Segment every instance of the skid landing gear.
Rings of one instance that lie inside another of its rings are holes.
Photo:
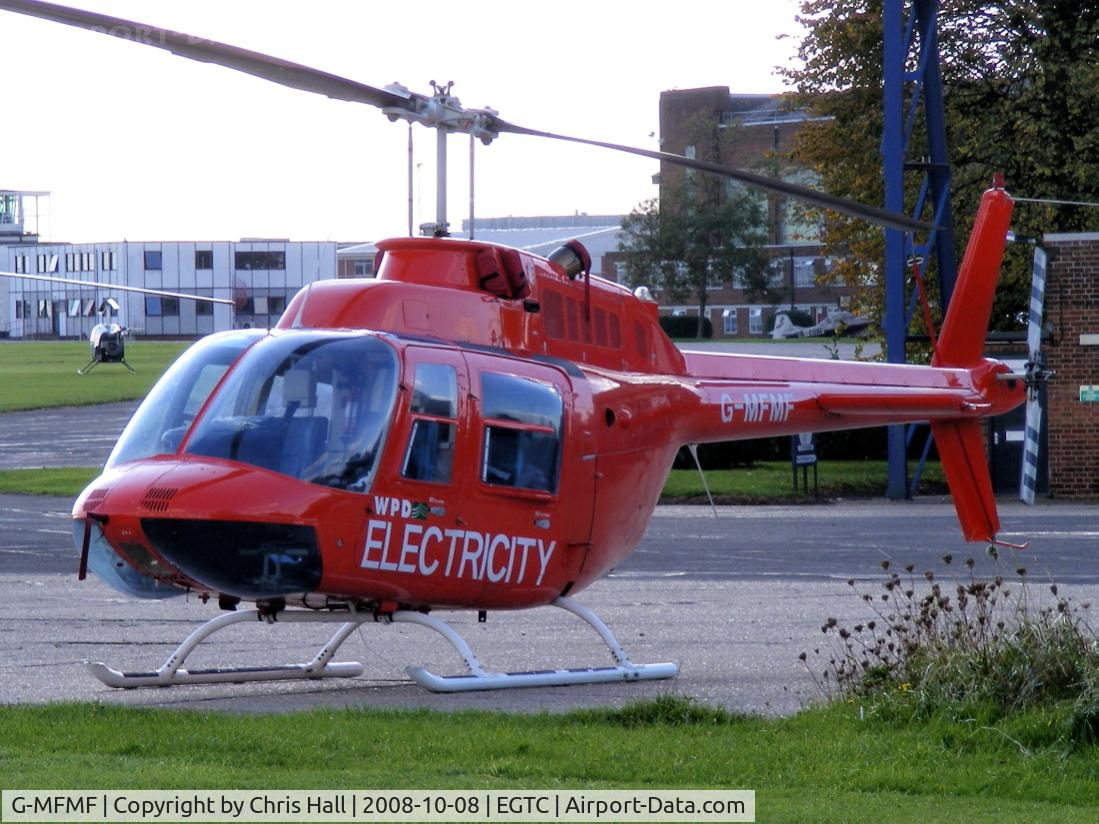
[[[116,361],[104,361],[98,358],[94,358],[84,367],[77,370],[77,374],[82,375],[87,375],[97,364],[105,362],[118,362],[125,366],[131,374],[136,374],[136,370],[123,358]]]
[[[675,662],[635,666],[607,627],[594,613],[566,597],[558,597],[553,604],[583,619],[599,634],[614,658],[614,666],[503,673],[486,672],[466,642],[452,626],[431,615],[403,610],[380,616],[364,612],[339,613],[327,612],[284,611],[267,619],[276,622],[342,623],[339,629],[309,662],[271,667],[191,670],[182,668],[186,658],[203,640],[218,630],[238,623],[265,619],[257,610],[228,613],[214,618],[191,633],[158,670],[151,672],[120,672],[100,663],[88,663],[89,671],[107,686],[125,688],[190,684],[233,683],[295,679],[347,678],[361,675],[365,667],[357,662],[332,663],[331,658],[354,630],[368,622],[384,622],[417,624],[433,630],[443,636],[463,659],[467,672],[461,675],[439,676],[421,667],[408,667],[405,672],[419,685],[434,692],[457,692],[508,688],[663,679],[675,677],[680,669]]]

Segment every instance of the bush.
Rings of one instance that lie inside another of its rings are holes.
[[[659,321],[662,328],[670,338],[697,338],[698,317],[689,315],[685,316],[661,315]],[[703,338],[713,338],[712,324],[709,318],[703,317]]]
[[[943,713],[985,716],[991,720],[1060,703],[1072,704],[1062,736],[1073,744],[1090,744],[1099,739],[1099,639],[1088,621],[1090,606],[1062,596],[1056,584],[1049,585],[1049,597],[1033,591],[1024,568],[1017,569],[1011,581],[1002,574],[984,580],[974,575],[974,559],[966,559],[961,581],[940,582],[933,571],[925,572],[919,585],[912,564],[904,567],[905,575],[890,571],[890,561],[881,562],[885,573],[880,590],[859,592],[855,580],[847,582],[869,608],[873,618],[845,627],[831,617],[821,627],[826,643],[801,657],[826,698],[869,702],[878,709],[902,717],[930,718]],[[948,554],[942,558],[948,568],[954,559]],[[998,560],[998,551],[990,546],[989,555]]]
[[[699,462],[704,470],[718,470],[736,467],[751,466],[758,462],[769,461],[790,460],[790,441],[788,437],[772,438],[701,444],[698,447]],[[696,469],[695,463],[687,447],[683,447],[678,452],[673,465],[673,469]]]

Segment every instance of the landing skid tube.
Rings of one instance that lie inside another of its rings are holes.
[[[255,668],[239,668],[192,670],[183,669],[184,660],[203,641],[215,632],[237,623],[264,620],[256,609],[222,614],[200,626],[186,638],[158,670],[151,672],[121,672],[101,663],[87,663],[88,670],[107,686],[119,688],[162,687],[185,684],[242,683],[246,682],[297,679],[317,679],[331,677],[357,677],[365,668],[358,662],[329,663],[339,647],[359,625],[373,617],[369,614],[345,614],[325,612],[284,611],[277,616],[277,622],[306,623],[328,623],[339,621],[344,622],[327,644],[307,663]]]
[[[455,676],[439,676],[421,667],[409,667],[405,671],[414,682],[431,691],[445,693],[510,688],[663,679],[675,677],[680,669],[676,663],[634,665],[610,630],[594,613],[566,597],[559,597],[552,604],[580,617],[599,634],[614,658],[615,666],[521,672],[498,673],[485,671],[467,643],[453,627],[432,615],[403,610],[382,616],[366,613],[283,611],[273,618],[279,622],[343,623],[330,640],[309,662],[271,667],[191,670],[182,668],[187,656],[203,641],[218,630],[241,622],[263,620],[263,616],[256,610],[227,613],[214,618],[191,633],[158,670],[151,672],[120,672],[101,663],[88,663],[88,670],[107,686],[121,688],[245,682],[359,676],[365,668],[358,662],[331,663],[332,657],[352,632],[366,622],[384,621],[422,625],[442,635],[462,658],[468,673]]]
[[[448,624],[432,616],[419,613],[402,611],[392,614],[393,622],[416,623],[434,630],[448,640],[462,658],[468,670],[469,674],[454,676],[439,676],[421,667],[408,667],[405,672],[418,684],[431,691],[446,693],[512,688],[665,679],[675,677],[679,671],[678,663],[635,665],[629,659],[626,653],[604,622],[591,611],[567,597],[559,597],[551,603],[576,615],[589,624],[600,636],[609,649],[615,661],[615,666],[521,672],[495,673],[485,671],[464,639]]]

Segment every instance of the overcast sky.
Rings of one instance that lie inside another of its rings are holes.
[[[391,123],[373,107],[331,100],[98,34],[0,11],[3,106],[0,115],[0,188],[52,190],[51,214],[41,230],[57,241],[236,239],[246,236],[285,237],[297,240],[369,240],[407,232],[407,125]],[[773,69],[792,60],[797,41],[796,0],[680,0],[676,3],[471,0],[467,3],[252,0],[71,0],[72,5],[199,35],[296,61],[378,87],[397,81],[415,91],[429,92],[429,80],[455,81],[455,92],[467,107],[491,107],[518,125],[656,149],[660,91],[726,84],[736,93],[780,92],[785,88]],[[654,193],[655,162],[596,149],[506,134],[487,148],[477,144],[477,216],[626,212]],[[417,170],[413,196],[417,223],[435,217],[435,134],[414,126]],[[468,215],[468,136],[451,136],[448,210],[452,228]]]

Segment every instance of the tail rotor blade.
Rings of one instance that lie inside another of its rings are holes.
[[[1032,362],[1040,349],[1043,318],[1044,297],[1048,256],[1045,250],[1040,246],[1035,246],[1032,271],[1032,288],[1030,300],[1028,328],[1028,354]]]
[[[1047,378],[1041,351],[1041,340],[1048,255],[1041,246],[1035,246],[1032,273],[1032,287],[1029,311],[1028,330],[1028,353],[1027,374],[1028,394],[1019,495],[1020,499],[1028,505],[1034,505],[1036,493],[1042,419],[1041,386]]]
[[[1038,393],[1033,393],[1027,402],[1026,415],[1019,497],[1025,504],[1034,505],[1036,492],[1039,454],[1039,440],[1042,422],[1042,410]]]

